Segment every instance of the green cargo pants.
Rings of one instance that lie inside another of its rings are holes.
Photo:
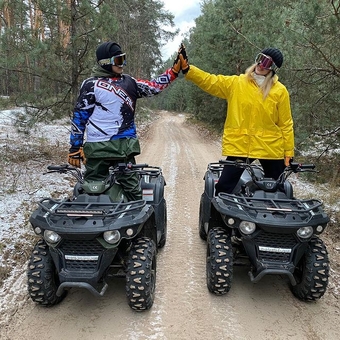
[[[86,171],[84,177],[85,181],[96,181],[105,180],[109,174],[109,169],[112,165],[114,167],[119,163],[131,163],[136,164],[134,156],[140,154],[140,149],[138,139],[128,138],[104,142],[84,143],[84,151],[86,159],[86,165],[85,163]],[[140,184],[139,177],[135,172],[130,174],[118,175],[116,178],[121,185],[129,201],[138,200],[142,199],[142,194]]]

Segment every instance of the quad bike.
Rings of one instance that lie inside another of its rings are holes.
[[[103,296],[108,287],[107,279],[113,277],[125,277],[128,303],[133,310],[140,311],[150,309],[154,301],[156,277],[156,256],[158,249],[164,247],[166,242],[167,224],[167,213],[164,192],[165,181],[160,168],[141,164],[134,165],[122,163],[110,170],[110,174],[105,181],[84,182],[80,169],[67,165],[48,166],[48,173],[55,172],[63,174],[70,173],[78,180],[71,198],[58,200],[51,198],[44,198],[38,203],[38,207],[29,218],[34,231],[40,238],[33,250],[28,265],[28,289],[31,299],[39,305],[50,306],[57,304],[63,299],[69,288],[75,287],[87,289],[97,296]],[[116,179],[118,175],[130,173],[134,172],[139,175],[143,196],[141,200],[128,202],[120,185]]]
[[[217,295],[225,294],[230,290],[233,276],[233,265],[246,265],[250,267],[249,275],[252,282],[257,283],[264,275],[271,274],[286,275],[290,278],[291,289],[294,295],[301,300],[306,301],[317,300],[323,296],[328,285],[329,265],[328,254],[324,242],[318,237],[325,229],[329,219],[322,208],[322,203],[316,199],[307,199],[303,200],[294,198],[292,185],[287,178],[293,173],[312,171],[316,167],[312,164],[306,164],[290,163],[278,180],[263,177],[262,168],[257,165],[236,161],[221,160],[215,163],[210,163],[204,176],[205,186],[200,202],[199,221],[199,234],[202,239],[207,241],[206,273],[207,285],[209,291]],[[215,195],[215,184],[220,176],[224,166],[235,166],[245,170],[232,194],[222,193]]]

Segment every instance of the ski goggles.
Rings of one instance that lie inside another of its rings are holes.
[[[122,54],[116,56],[110,57],[112,58],[103,59],[99,60],[98,63],[101,66],[110,65],[117,66],[121,67],[126,65],[126,53],[122,53]]]
[[[274,72],[278,70],[278,68],[271,57],[266,55],[262,53],[260,53],[256,56],[255,61],[255,62],[258,66],[259,65],[264,69],[269,70],[273,70]]]

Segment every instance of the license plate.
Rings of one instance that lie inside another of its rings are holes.
[[[259,250],[261,251],[265,251],[275,253],[290,253],[293,251],[289,248],[279,248],[273,247],[259,246]]]

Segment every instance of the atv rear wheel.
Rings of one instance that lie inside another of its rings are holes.
[[[327,250],[322,240],[315,236],[310,242],[303,256],[299,262],[294,272],[294,276],[298,284],[290,287],[294,295],[301,300],[306,301],[312,301],[320,299],[325,293],[328,285],[329,267],[329,262]]]
[[[143,311],[151,308],[153,304],[154,300],[156,277],[156,247],[153,241],[145,236],[135,241],[129,253],[127,265],[126,282],[126,290],[129,306],[136,311]]]
[[[204,221],[203,216],[204,218],[203,209],[204,199],[204,195],[203,193],[200,200],[199,217],[199,235],[202,240],[207,240],[207,235],[204,228]]]
[[[222,228],[214,228],[209,231],[207,240],[208,242],[207,248],[206,269],[207,286],[209,291],[217,295],[221,295],[225,294],[230,290],[233,273],[233,256],[232,245],[230,237]]]
[[[49,251],[49,248],[45,241],[41,239],[36,244],[33,250],[30,258],[28,264],[27,277],[28,275],[28,291],[31,298],[37,304],[48,307],[58,304],[65,296],[66,292],[63,293],[61,297],[56,295],[59,284],[59,280],[54,263]]]

